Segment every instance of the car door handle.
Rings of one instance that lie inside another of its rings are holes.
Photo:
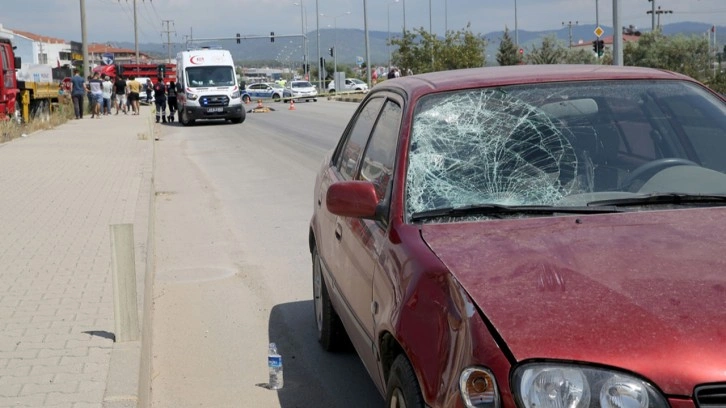
[[[342,237],[342,227],[339,223],[338,225],[337,223],[335,231],[335,235],[336,239],[340,240]]]

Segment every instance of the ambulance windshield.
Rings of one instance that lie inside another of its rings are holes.
[[[193,88],[206,87],[235,86],[235,74],[232,66],[201,66],[199,67],[190,67],[185,70],[188,78],[188,86]]]

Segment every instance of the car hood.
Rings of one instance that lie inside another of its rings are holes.
[[[600,215],[557,217],[422,225],[422,237],[469,294],[498,333],[517,361],[540,358],[584,361],[619,367],[641,374],[672,395],[690,395],[696,383],[726,381],[726,208],[711,208]]]

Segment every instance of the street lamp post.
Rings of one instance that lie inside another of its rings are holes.
[[[346,15],[350,15],[352,13],[348,10],[347,12],[334,16],[327,15],[323,13],[320,13],[320,16],[333,18],[334,24],[334,41],[333,48],[334,68],[334,76],[337,71],[337,52],[338,54],[337,47],[337,18],[342,17]]]
[[[405,35],[406,27],[406,13],[405,0],[402,0],[403,18],[403,32]]]
[[[434,57],[434,50],[433,46],[434,44],[433,39],[434,33],[433,35],[432,24],[432,0],[429,0],[429,33],[432,39],[431,44],[431,68],[433,72],[435,70]]]
[[[388,41],[387,45],[388,49],[388,68],[390,71],[391,65],[391,55],[390,44],[391,40],[390,29],[390,6],[394,3],[398,3],[398,0],[394,0],[393,2],[389,2],[387,5],[387,35]]]
[[[303,78],[308,81],[308,63],[307,48],[306,43],[307,43],[305,23],[305,17],[304,8],[302,0],[298,3],[292,3],[295,5],[299,5],[301,14],[301,29],[302,41],[303,63]]]
[[[518,26],[517,7],[517,0],[514,0],[514,9],[515,29],[515,43],[517,47],[518,49],[519,47],[518,34]]]

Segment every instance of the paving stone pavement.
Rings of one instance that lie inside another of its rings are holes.
[[[58,407],[81,408],[120,406],[135,406],[135,395],[107,395],[107,381],[114,376],[110,369],[112,356],[119,343],[114,343],[114,312],[110,226],[114,224],[133,224],[138,296],[138,306],[141,306],[146,259],[151,178],[153,173],[153,134],[159,125],[152,125],[148,107],[142,107],[142,115],[114,115],[70,121],[54,129],[42,131],[0,144],[0,407]],[[138,372],[138,361],[126,361],[130,367]]]

